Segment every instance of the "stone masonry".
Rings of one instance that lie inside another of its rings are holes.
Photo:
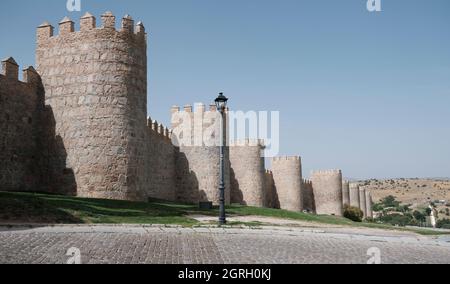
[[[36,191],[85,197],[140,201],[156,199],[193,203],[205,201],[217,204],[219,200],[220,164],[220,143],[222,137],[229,143],[224,147],[226,203],[237,203],[250,206],[278,208],[295,211],[307,211],[312,213],[342,215],[343,203],[359,206],[360,197],[355,195],[348,183],[342,184],[342,171],[316,171],[310,181],[302,180],[302,165],[300,156],[272,158],[272,170],[266,170],[263,140],[229,141],[228,109],[223,118],[214,105],[187,105],[181,109],[175,105],[171,110],[171,130],[147,115],[147,36],[144,25],[127,15],[120,19],[120,28],[116,30],[116,18],[110,11],[102,14],[99,26],[95,17],[87,12],[80,20],[80,30],[75,31],[75,22],[66,17],[59,23],[59,34],[50,23],[45,22],[37,28],[36,69],[29,67],[23,70],[23,81],[18,80],[19,67],[12,57],[2,61],[2,71],[0,75],[0,191]]]
[[[366,202],[366,218],[373,218],[373,212],[372,207],[373,203],[371,194],[370,192],[366,190],[365,194]]]
[[[272,169],[274,184],[278,197],[278,201],[281,209],[293,211],[303,211],[302,190],[302,178],[301,157],[278,157],[272,159]]]
[[[0,185],[2,190],[12,190],[31,191],[40,183],[43,174],[37,166],[41,160],[39,156],[39,137],[42,135],[40,126],[44,104],[43,97],[43,90],[39,76],[33,67],[29,67],[23,71],[23,82],[19,80],[19,67],[13,58],[9,58],[1,62],[3,71],[0,75],[0,157],[1,164],[0,171]]]
[[[342,186],[343,206],[350,205],[350,195],[349,182],[344,180]]]
[[[350,206],[358,208],[360,207],[360,200],[359,185],[355,183],[351,183],[349,186],[349,192],[350,202]]]
[[[367,216],[366,197],[366,190],[362,187],[360,187],[360,205],[359,207],[363,213],[365,219]]]
[[[316,204],[316,210],[317,214],[343,216],[342,193],[342,172],[339,170],[329,170],[327,171],[316,171],[312,173],[311,179],[314,192],[314,196]]]
[[[265,187],[265,168],[263,152],[264,148],[263,141],[255,140],[246,140],[242,141],[238,141],[230,145],[230,160],[232,172],[231,173],[231,202],[234,203],[244,204],[249,206],[262,207],[266,206]]]
[[[145,144],[149,140],[146,135],[147,83],[146,35],[142,24],[134,26],[133,21],[129,16],[123,17],[120,31],[115,30],[115,17],[107,11],[102,17],[102,27],[95,28],[96,19],[88,13],[80,21],[81,30],[75,33],[73,21],[66,17],[59,24],[59,35],[54,35],[52,25],[45,23],[38,27],[37,36],[36,65],[45,89],[46,103],[52,111],[55,119],[55,134],[60,137],[64,148],[55,159],[65,159],[68,168],[72,169],[75,184],[66,184],[76,188],[77,196],[137,200],[142,200],[145,196],[146,176],[145,160],[147,156]]]

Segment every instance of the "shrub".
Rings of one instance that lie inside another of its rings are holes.
[[[414,223],[413,220],[412,216],[408,215],[392,214],[393,215],[389,215],[380,217],[380,221],[383,223],[387,223],[392,225],[401,226],[403,227],[412,223]]]
[[[436,225],[437,228],[450,229],[450,219],[441,219],[443,220],[439,220]]]
[[[344,217],[351,220],[355,222],[362,222],[364,214],[363,213],[359,208],[346,205],[344,208]]]
[[[416,211],[413,212],[413,215],[416,220],[420,222],[424,222],[426,221],[426,217],[425,214],[421,213],[421,212],[416,210]]]

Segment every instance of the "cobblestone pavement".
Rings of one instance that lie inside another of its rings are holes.
[[[224,264],[327,263],[366,263],[370,257],[366,254],[372,246],[381,250],[381,263],[450,263],[450,237],[435,238],[381,231],[372,235],[371,231],[306,229],[295,228],[265,227],[261,229],[215,228],[187,228],[143,226],[60,226],[55,227],[22,228],[18,227],[10,228],[0,227],[0,263],[66,263],[69,258],[66,254],[68,249],[74,247],[79,249],[82,263],[133,263],[142,264],[146,263],[171,264]]]

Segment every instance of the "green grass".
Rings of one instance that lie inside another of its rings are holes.
[[[10,193],[0,192],[0,222],[7,223],[30,223],[73,224],[94,224],[98,223],[107,224],[174,224],[190,226],[196,224],[196,220],[189,218],[185,216],[185,211],[180,208],[150,203],[121,201],[98,199],[89,199],[63,196],[27,193]]]
[[[57,224],[160,224],[190,226],[201,224],[188,216],[193,214],[213,216],[217,216],[218,212],[217,208],[210,210],[199,210],[197,205],[185,204],[156,200],[148,202],[134,202],[99,199],[91,199],[54,195],[31,193],[14,193],[0,192],[0,223],[34,223]],[[396,230],[410,231],[425,235],[437,235],[443,233],[422,229],[400,228],[382,224],[368,223],[356,223],[350,220],[340,217],[308,214],[283,210],[251,207],[236,205],[226,207],[227,214],[238,216],[262,216],[324,224]],[[263,225],[259,222],[232,222],[227,225],[245,225],[253,227]]]

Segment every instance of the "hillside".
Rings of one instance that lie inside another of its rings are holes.
[[[411,208],[422,208],[429,205],[432,202],[444,200],[450,205],[450,180],[446,179],[410,179],[403,178],[399,179],[378,180],[376,179],[371,180],[360,181],[360,184],[372,192],[373,201],[376,202],[385,197],[391,195],[403,204],[411,204]],[[438,211],[445,210],[446,205],[438,205]]]

